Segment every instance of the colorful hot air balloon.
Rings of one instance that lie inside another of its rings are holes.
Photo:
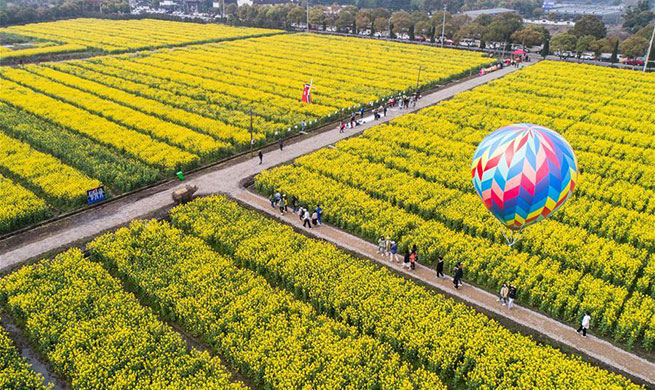
[[[519,231],[530,225],[545,219],[565,203],[570,196],[576,184],[578,175],[577,160],[572,149],[566,140],[556,132],[541,126],[523,123],[506,126],[496,130],[483,139],[475,152],[472,162],[472,179],[477,193],[491,213],[505,226],[513,231]]]

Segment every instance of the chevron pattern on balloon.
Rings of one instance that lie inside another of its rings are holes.
[[[566,202],[576,185],[578,172],[577,160],[572,149],[566,140],[556,132],[547,128],[533,124],[521,123],[503,127],[489,134],[479,145],[474,155],[471,167],[473,184],[484,204],[503,225],[512,230],[517,231],[546,218]]]

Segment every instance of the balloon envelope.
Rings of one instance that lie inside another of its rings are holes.
[[[565,203],[571,194],[577,182],[578,172],[577,160],[571,147],[563,137],[554,131],[538,125],[521,123],[503,127],[491,133],[479,144],[472,161],[472,179],[477,193],[492,214],[511,230],[520,230],[546,218]]]

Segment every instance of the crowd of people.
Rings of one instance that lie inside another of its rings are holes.
[[[292,208],[291,212],[298,215],[300,220],[306,228],[311,229],[322,224],[322,220],[323,210],[319,204],[313,211],[311,209],[303,207],[299,204],[298,199],[292,196],[290,200],[287,199],[287,195],[277,190],[270,198],[270,203],[272,208],[278,208],[281,215],[289,212],[289,204]]]

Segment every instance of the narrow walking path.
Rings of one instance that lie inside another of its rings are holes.
[[[267,199],[251,193],[239,185],[241,181],[264,170],[284,163],[358,133],[378,124],[434,104],[440,101],[518,70],[517,68],[507,67],[501,70],[482,76],[471,78],[423,97],[414,108],[406,110],[391,109],[387,116],[375,121],[372,116],[365,117],[361,125],[342,133],[335,129],[320,133],[298,142],[287,145],[281,150],[265,152],[263,164],[259,164],[257,157],[245,161],[192,174],[182,183],[168,184],[109,203],[102,207],[86,211],[72,217],[68,220],[56,222],[56,229],[24,232],[21,243],[13,246],[0,241],[0,265],[0,272],[29,260],[72,245],[80,244],[103,232],[123,225],[136,218],[144,218],[172,207],[171,192],[187,184],[199,185],[199,195],[223,193],[245,202],[268,213],[273,212]],[[468,285],[458,291],[454,290],[449,280],[435,280],[433,271],[420,265],[409,275],[440,290],[532,330],[562,345],[566,345],[589,357],[634,377],[655,385],[655,364],[593,336],[583,339],[569,326],[523,307],[518,306],[510,312],[498,304],[494,295],[476,287]],[[400,271],[408,273],[397,265],[390,263],[375,255],[375,246],[343,231],[327,226],[311,231],[316,236],[327,240]],[[297,217],[285,216],[284,222],[298,223]]]
[[[466,273],[464,277],[464,286],[456,290],[450,277],[443,279],[437,279],[435,270],[419,264],[416,270],[409,270],[377,253],[377,246],[337,228],[325,224],[311,229],[303,228],[298,216],[292,213],[280,214],[278,208],[271,208],[269,199],[243,189],[232,196],[239,200],[282,221],[305,230],[309,234],[328,241],[392,269],[411,278],[418,280],[449,295],[454,296],[476,307],[480,307],[498,317],[506,318],[522,327],[528,328],[553,340],[558,344],[566,346],[631,376],[655,385],[655,363],[637,356],[592,335],[584,338],[571,327],[532,310],[515,304],[511,311],[496,300],[498,296],[484,290],[466,283]]]

